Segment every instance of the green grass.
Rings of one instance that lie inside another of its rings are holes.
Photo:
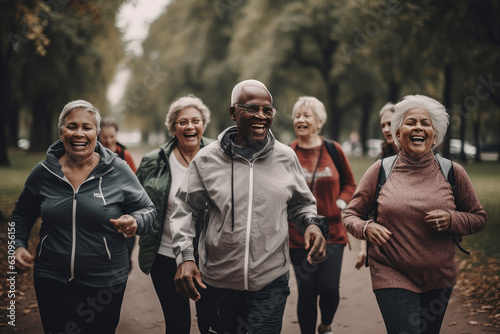
[[[477,250],[486,257],[494,257],[500,260],[500,244],[497,240],[500,235],[500,162],[484,162],[482,163],[471,163],[464,165],[471,179],[477,194],[488,215],[488,221],[486,229],[480,233],[464,238],[464,246]],[[31,153],[20,150],[10,150],[9,155],[11,167],[0,167],[0,202],[1,224],[9,220],[16,200],[23,188],[26,178],[37,163],[45,158],[45,153]],[[374,163],[374,159],[366,158],[354,158],[350,158],[351,167],[358,183],[368,167]],[[130,149],[136,158],[136,162],[141,161],[137,158],[154,148],[148,146],[130,147]]]

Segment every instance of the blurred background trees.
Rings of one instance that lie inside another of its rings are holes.
[[[232,87],[241,80],[251,78],[263,81],[272,92],[278,112],[272,131],[286,144],[294,137],[290,115],[292,107],[299,95],[314,95],[326,104],[329,118],[322,135],[343,142],[356,132],[365,153],[367,138],[380,138],[378,111],[388,101],[396,102],[408,94],[426,94],[442,102],[449,110],[451,121],[443,153],[448,154],[450,137],[460,139],[462,145],[469,140],[478,150],[492,143],[499,143],[500,107],[500,1],[425,0],[416,2],[402,2],[387,0],[304,0],[300,1],[278,0],[173,0],[151,26],[141,54],[127,58],[125,65],[132,73],[120,103],[111,106],[106,100],[106,90],[124,54],[119,32],[113,23],[122,1],[66,1],[57,8],[49,4],[54,1],[9,1],[7,13],[2,9],[2,37],[14,32],[19,37],[13,42],[4,38],[1,45],[2,119],[5,142],[13,146],[20,136],[13,128],[24,122],[34,124],[29,137],[33,150],[44,150],[57,135],[55,118],[66,101],[78,98],[89,99],[105,113],[119,115],[126,129],[141,131],[143,140],[158,134],[167,135],[164,122],[168,106],[177,98],[190,93],[200,97],[212,111],[212,122],[207,129],[207,136],[212,137],[231,124],[228,112]],[[30,17],[39,18],[37,25],[30,21]]]

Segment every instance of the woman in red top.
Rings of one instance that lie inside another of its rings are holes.
[[[290,247],[290,255],[294,267],[298,288],[298,303],[297,310],[299,323],[302,334],[315,333],[317,317],[318,295],[321,314],[321,324],[317,327],[320,334],[331,333],[331,324],[339,303],[339,282],[344,248],[348,241],[348,237],[341,221],[341,212],[347,205],[356,188],[355,180],[347,158],[338,143],[334,142],[338,155],[343,175],[339,175],[337,168],[325,145],[325,140],[319,133],[327,118],[326,110],[322,102],[314,97],[300,97],[293,108],[292,114],[294,122],[294,128],[297,138],[291,144],[297,155],[302,167],[308,184],[317,201],[318,214],[327,217],[329,225],[329,234],[327,238],[327,259],[317,266],[311,266],[307,261],[307,252],[304,248],[304,239],[291,223],[289,225]]]
[[[117,133],[119,128],[116,120],[112,117],[106,117],[101,123],[101,131],[99,135],[99,141],[107,148],[118,155],[121,159],[125,160],[134,173],[136,172],[136,167],[132,156],[130,152],[124,146],[117,142]]]

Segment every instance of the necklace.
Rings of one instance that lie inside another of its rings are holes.
[[[188,166],[189,164],[189,163],[184,156],[179,146],[177,147],[180,154],[183,159]]]

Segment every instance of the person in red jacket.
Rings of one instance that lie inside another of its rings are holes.
[[[117,134],[119,129],[117,121],[112,117],[105,117],[101,123],[101,131],[99,135],[99,141],[107,148],[118,155],[121,159],[125,160],[135,174],[136,171],[136,167],[132,156],[130,152],[121,144],[117,140]]]
[[[307,263],[307,252],[304,248],[304,240],[301,234],[289,223],[290,256],[295,272],[298,288],[298,297],[297,310],[299,323],[302,334],[314,334],[316,329],[318,296],[321,315],[321,322],[318,328],[320,334],[331,333],[331,324],[340,301],[339,284],[344,248],[348,241],[348,237],[341,221],[341,211],[347,206],[356,188],[355,180],[348,159],[337,142],[331,142],[327,144],[335,145],[341,167],[339,172],[324,143],[328,140],[318,134],[328,118],[323,103],[314,97],[300,97],[293,107],[292,114],[294,122],[294,128],[297,138],[290,144],[296,153],[304,172],[307,183],[317,201],[318,214],[327,217],[329,226],[329,233],[326,238],[327,246],[327,259],[316,267]]]

